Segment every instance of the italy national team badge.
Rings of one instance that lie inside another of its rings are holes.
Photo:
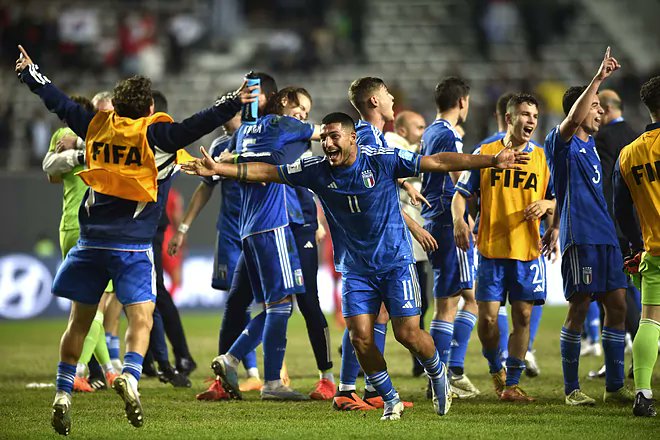
[[[302,286],[304,281],[303,282],[303,277],[302,270],[300,269],[296,269],[294,272],[295,281],[297,286]]]
[[[372,188],[375,184],[375,179],[371,170],[367,170],[362,172],[362,176],[363,182],[366,188]]]
[[[582,270],[582,280],[583,284],[587,285],[591,284],[592,280],[592,267],[583,267]]]

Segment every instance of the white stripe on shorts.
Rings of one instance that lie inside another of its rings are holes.
[[[293,288],[293,279],[291,271],[290,262],[288,253],[286,245],[286,241],[284,233],[284,228],[279,228],[274,230],[278,252],[278,254],[285,288]]]

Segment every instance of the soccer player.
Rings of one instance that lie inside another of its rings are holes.
[[[641,99],[650,112],[651,122],[642,135],[622,150],[614,170],[614,205],[616,216],[622,231],[631,243],[638,243],[639,233],[633,212],[633,203],[636,208],[640,223],[644,242],[644,251],[641,255],[639,269],[642,279],[642,309],[640,325],[633,344],[635,400],[632,413],[636,416],[656,417],[651,385],[652,372],[658,356],[658,342],[660,334],[660,176],[660,75],[652,78],[643,85],[640,92]],[[634,248],[635,253],[642,250]]]
[[[591,301],[595,299],[601,302],[605,310],[602,342],[606,367],[606,388],[603,401],[633,402],[634,395],[624,387],[625,290],[628,282],[622,270],[623,263],[614,225],[603,194],[602,169],[593,138],[600,126],[603,112],[597,93],[604,80],[620,67],[616,59],[611,57],[609,46],[596,74],[587,87],[570,87],[564,95],[562,104],[567,117],[548,134],[545,140],[545,149],[556,192],[559,215],[543,237],[544,247],[554,247],[559,233],[562,252],[562,273],[565,297],[569,302],[568,312],[560,337],[560,345],[564,380],[565,402],[569,405],[595,405],[595,400],[580,391],[578,372],[582,327]]]
[[[421,214],[425,221],[424,227],[439,244],[438,249],[428,254],[433,270],[434,284],[433,288],[434,304],[434,313],[430,328],[430,333],[434,341],[442,362],[449,365],[452,390],[458,398],[472,398],[480,393],[464,372],[464,360],[470,336],[477,319],[477,306],[474,296],[474,254],[472,242],[467,250],[458,248],[454,240],[452,224],[451,203],[455,190],[455,184],[460,176],[460,172],[451,173],[425,173],[422,178],[422,193],[431,206],[423,205]],[[425,129],[421,139],[422,154],[427,155],[443,152],[462,153],[463,145],[462,139],[454,127],[465,122],[469,108],[469,87],[465,81],[456,77],[447,77],[437,84],[434,95],[437,113],[435,121]],[[461,297],[465,299],[464,309],[458,312],[458,304]]]
[[[374,324],[382,302],[391,316],[396,339],[417,356],[433,383],[433,400],[435,411],[440,415],[446,414],[452,404],[446,367],[440,361],[431,336],[419,327],[419,290],[409,234],[403,220],[399,204],[397,179],[415,176],[422,172],[433,172],[493,166],[500,168],[515,167],[514,163],[527,161],[526,155],[505,149],[496,156],[478,156],[443,153],[428,157],[398,149],[357,145],[354,121],[344,113],[331,113],[322,120],[321,139],[325,157],[313,157],[277,167],[270,164],[256,163],[232,165],[215,163],[202,147],[203,158],[183,165],[185,172],[203,175],[218,175],[250,182],[274,182],[306,187],[314,191],[320,200],[332,233],[336,269],[343,274],[343,312],[351,337],[351,341],[366,376],[385,402],[382,420],[399,420],[404,407],[388,375],[384,357],[374,343]]]
[[[114,111],[92,113],[73,102],[50,82],[33,62],[21,46],[15,69],[21,81],[42,99],[47,108],[58,115],[78,136],[86,139],[86,169],[78,174],[89,187],[84,196],[79,210],[80,238],[58,271],[53,284],[53,294],[73,300],[68,327],[62,337],[51,425],[59,433],[67,436],[71,428],[71,395],[76,367],[84,341],[97,310],[97,305],[109,279],[115,280],[116,296],[125,307],[128,323],[123,371],[112,385],[124,402],[126,415],[130,423],[137,428],[143,425],[144,418],[137,387],[141,373],[143,357],[147,350],[156,294],[154,287],[151,244],[164,200],[158,197],[158,189],[169,184],[168,178],[175,167],[171,157],[182,147],[210,132],[233,116],[243,103],[252,102],[251,87],[219,100],[210,108],[194,115],[181,123],[174,123],[169,115],[161,113],[154,114],[150,80],[137,76],[119,82],[113,92]]]
[[[425,120],[421,114],[411,111],[403,111],[398,113],[394,121],[394,131],[385,133],[384,137],[389,146],[419,153],[421,136],[426,126]],[[427,254],[419,242],[415,239],[412,244],[420,286],[421,305],[420,314],[420,327],[424,330],[424,318],[429,305],[427,295],[429,290],[428,281],[430,274],[430,265]],[[421,225],[424,221],[421,215],[421,206],[410,203],[410,197],[402,188],[399,193],[403,209],[415,222]],[[411,353],[413,364],[412,373],[415,378],[425,373],[423,367]],[[421,190],[421,180],[417,178],[411,178],[407,180],[419,191]]]
[[[350,102],[358,112],[361,119],[355,124],[356,144],[371,146],[375,148],[387,148],[387,144],[382,131],[386,123],[394,120],[394,113],[393,109],[394,99],[383,80],[375,77],[364,77],[353,81],[349,88],[348,94]],[[362,400],[355,394],[356,382],[360,367],[354,349],[351,345],[349,331],[347,327],[342,340],[342,362],[339,387],[333,399],[333,408],[340,410],[367,410],[375,408],[383,408],[384,404],[381,397],[365,377],[365,392]],[[385,348],[387,328],[389,317],[386,307],[382,304],[374,326],[374,333],[375,343],[382,354]],[[433,240],[420,225],[415,222],[404,212],[404,218],[415,238],[420,244],[429,243]],[[411,199],[415,204],[418,193],[410,183],[400,180],[400,182],[411,195]],[[409,401],[403,404],[410,406]]]
[[[306,400],[306,396],[283,384],[279,376],[286,346],[286,334],[288,321],[292,311],[292,296],[305,294],[304,278],[289,220],[286,204],[286,188],[282,185],[270,184],[265,185],[243,185],[242,190],[240,225],[243,253],[242,267],[235,268],[237,273],[247,269],[255,301],[264,304],[265,310],[255,317],[227,351],[213,360],[212,369],[221,378],[224,389],[234,398],[242,398],[238,383],[236,370],[239,362],[263,340],[265,384],[260,393],[263,400]],[[256,125],[242,125],[236,134],[237,161],[257,160],[275,164],[287,163],[296,159],[307,149],[309,140],[319,132],[315,126],[304,122],[312,105],[311,96],[304,88],[287,87],[279,91],[268,101],[264,116],[258,119]]]
[[[525,374],[530,377],[537,377],[540,373],[540,369],[537,363],[533,348],[533,344],[539,327],[543,309],[543,305],[534,305],[530,318],[530,332],[528,348],[524,358],[525,364]],[[474,151],[486,144],[497,141],[504,138],[507,130],[506,114],[508,102],[514,94],[506,92],[499,97],[496,104],[495,115],[497,127],[497,131],[485,139],[475,146]],[[503,365],[505,365],[508,354],[509,327],[508,318],[508,314],[506,306],[502,305],[499,310],[498,317],[499,342],[500,356]],[[543,221],[540,224],[540,235],[544,235]],[[478,216],[475,225],[475,235],[477,232],[479,219]],[[534,141],[530,141],[536,146],[538,146]],[[545,258],[542,263],[545,265]]]
[[[531,138],[538,122],[538,103],[535,97],[527,94],[516,94],[508,101],[506,114],[507,130],[505,138],[481,146],[474,154],[491,154],[498,151],[505,145],[509,145],[515,150],[530,153],[531,161],[520,170],[508,171],[490,169],[462,173],[451,206],[454,224],[454,233],[457,246],[464,250],[469,249],[471,235],[465,219],[467,197],[478,194],[481,198],[479,229],[477,246],[479,254],[476,297],[479,309],[478,335],[482,343],[482,353],[488,362],[496,393],[502,401],[534,401],[519,386],[520,376],[525,367],[524,360],[529,340],[530,318],[534,304],[543,304],[546,296],[544,266],[539,248],[539,219],[544,215],[553,213],[554,203],[547,199],[550,176],[543,149],[533,144]],[[512,309],[513,331],[509,338],[505,372],[500,361],[498,323],[499,307],[508,299]]]

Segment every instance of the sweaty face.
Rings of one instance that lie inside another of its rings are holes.
[[[394,109],[393,111],[394,97],[390,93],[387,88],[383,86],[378,91],[374,96],[378,99],[378,109],[385,121],[390,122],[394,120]]]
[[[306,96],[301,93],[297,94],[298,101],[298,105],[291,103],[283,102],[284,106],[282,113],[284,115],[293,117],[302,121],[304,121],[308,119],[309,112],[311,111],[311,103],[310,99]]]
[[[355,137],[355,132],[344,129],[340,123],[329,123],[321,126],[321,130],[320,137],[323,150],[331,166],[344,166],[348,165],[351,158],[351,153],[354,147],[353,141]]]
[[[599,129],[602,123],[602,119],[604,112],[603,108],[601,107],[599,97],[595,96],[593,100],[588,114],[582,124],[582,128],[589,134],[595,134]]]
[[[514,109],[509,125],[512,132],[512,137],[521,143],[525,143],[530,141],[538,123],[538,108],[534,105],[529,103],[523,102]]]

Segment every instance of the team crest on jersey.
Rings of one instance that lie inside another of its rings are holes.
[[[592,274],[593,272],[592,267],[583,267],[582,270],[582,280],[583,284],[587,285],[591,284],[592,280]]]
[[[367,170],[362,172],[362,177],[365,187],[370,188],[374,187],[375,183],[375,179],[371,170]]]
[[[302,270],[300,269],[296,269],[294,272],[295,281],[297,286],[302,286],[304,282],[303,277]]]

